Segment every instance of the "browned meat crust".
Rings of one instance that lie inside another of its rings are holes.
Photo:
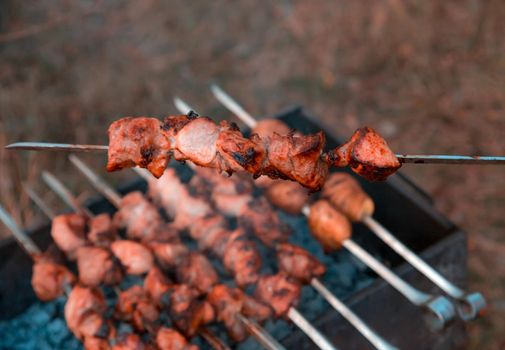
[[[155,304],[145,289],[141,285],[136,285],[126,290],[121,292],[118,297],[115,310],[116,317],[127,322],[131,322],[135,329],[140,332],[147,332],[145,331],[153,332],[159,319],[159,312]]]
[[[257,125],[252,129],[251,133],[256,134],[260,137],[263,138],[269,137],[275,133],[282,136],[287,135],[292,131],[285,123],[278,119],[272,118],[268,118],[258,121]]]
[[[133,333],[129,334],[120,336],[116,344],[112,348],[112,350],[154,350],[154,348],[149,345],[145,344],[142,340],[139,335]]]
[[[337,172],[330,175],[322,190],[322,195],[325,198],[340,211],[346,215],[351,221],[360,221],[366,217],[372,215],[374,211],[374,204],[372,200],[364,191],[356,180],[349,174],[341,172]]]
[[[144,288],[147,292],[152,300],[159,306],[163,305],[168,304],[168,293],[171,288],[173,284],[163,273],[159,268],[153,267],[146,276],[144,280]]]
[[[281,317],[285,317],[290,308],[297,305],[302,287],[296,282],[285,274],[281,272],[275,275],[262,276],[259,280],[255,294],[258,299],[268,305],[274,310],[274,314],[276,318]]]
[[[82,340],[86,337],[94,337],[103,334],[108,334],[108,328],[109,326],[103,317],[107,307],[104,296],[100,290],[79,286],[75,286],[69,295],[65,306],[64,313],[67,326],[77,338]]]
[[[121,263],[121,264],[125,269],[128,274],[133,274],[133,275],[146,273],[153,267],[154,259],[149,249],[139,243],[128,240],[117,240],[111,244],[111,250],[114,255]]]
[[[87,218],[81,214],[65,214],[56,216],[52,221],[51,234],[54,241],[60,250],[63,251],[70,260],[74,260],[77,249],[82,246],[86,245],[86,237],[85,235]]]
[[[349,165],[353,171],[370,181],[384,181],[389,176],[397,171],[401,166],[401,164],[389,147],[384,139],[374,130],[368,127],[363,127],[356,131],[348,142],[336,149],[328,152],[328,159],[331,164],[335,166],[344,166]]]
[[[158,330],[156,337],[156,345],[158,350],[198,350],[199,347],[188,342],[184,336],[175,330],[170,328],[163,327]]]
[[[255,283],[256,283],[259,277],[259,270],[261,267],[261,257],[255,243],[251,241],[247,238],[242,230],[238,229],[233,232],[228,234],[228,240],[223,258],[223,263],[227,270],[234,276],[237,286],[242,287]]]
[[[309,284],[313,277],[314,279],[324,274],[326,270],[325,266],[307,251],[295,245],[288,243],[284,243],[277,246],[277,256],[279,269],[291,277],[303,284]]]
[[[292,182],[280,180],[276,180],[267,187],[265,193],[270,202],[275,206],[290,214],[296,215],[300,214],[303,207],[307,202],[309,198],[308,190],[295,182]]]
[[[114,226],[111,218],[108,214],[104,213],[96,216],[90,219],[88,223],[89,229],[87,237],[95,246],[102,247],[109,247],[112,242],[119,237]]]
[[[65,285],[72,285],[75,281],[75,277],[65,266],[44,258],[40,259],[36,258],[33,267],[31,283],[35,293],[40,300],[45,301],[51,301],[63,295],[65,290]]]
[[[236,341],[243,341],[249,334],[245,326],[237,319],[237,315],[241,314],[261,322],[267,319],[271,316],[271,309],[267,306],[250,297],[239,289],[220,284],[215,286],[208,296],[208,300],[214,307],[216,311],[218,320],[223,322],[228,331],[229,336]]]
[[[196,288],[202,292],[207,292],[211,290],[212,286],[218,282],[218,275],[211,263],[205,256],[197,252],[190,252],[181,262],[176,268],[177,281],[184,283]]]
[[[101,284],[110,285],[114,285],[120,282],[123,278],[123,274],[121,266],[114,256],[107,250],[100,247],[87,246],[77,249],[77,264],[79,275],[79,281],[84,285],[90,287],[97,287]]]
[[[331,204],[325,200],[320,200],[311,205],[310,212],[308,219],[309,226],[313,235],[323,246],[326,251],[332,251],[340,248],[343,241],[350,238],[352,229],[350,223],[346,217],[331,206]]]

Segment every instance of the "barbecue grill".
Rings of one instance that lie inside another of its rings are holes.
[[[426,327],[421,310],[409,303],[397,292],[345,252],[331,253],[330,265],[324,279],[325,283],[380,335],[399,348],[412,349],[450,349],[462,347],[466,340],[463,322],[455,321],[439,332],[434,333]],[[377,205],[375,217],[393,232],[402,241],[457,285],[464,286],[466,281],[466,235],[435,210],[429,197],[404,176],[399,174],[385,183],[371,184],[358,179]],[[0,284],[0,320],[7,321],[22,313],[36,301],[30,283],[31,261],[16,243],[9,239],[1,243],[0,279],[10,282]],[[358,349],[371,347],[367,341],[333,310],[329,310],[326,304],[315,293],[304,292],[300,305],[308,319],[340,349]],[[354,239],[375,256],[392,267],[397,274],[420,289],[435,294],[442,294],[429,281],[404,262],[382,242],[360,225],[353,225]],[[304,334],[283,322],[269,322],[264,326],[289,349],[308,349],[316,347]],[[332,129],[323,127],[302,108],[296,107],[277,115],[291,127],[305,133]],[[43,225],[29,230],[40,247],[45,247],[50,243],[49,226]],[[282,215],[283,219],[295,229],[297,236],[308,235],[304,218]],[[88,204],[93,212],[113,212],[113,207],[103,199],[92,199]],[[145,183],[139,180],[121,188],[122,194],[137,189],[145,190]],[[192,172],[185,167],[175,165],[182,178],[187,180]],[[328,135],[329,148],[341,144],[335,135]],[[317,244],[303,246],[314,254],[319,249]],[[246,341],[240,348],[254,348],[258,344]],[[51,317],[63,319],[62,313],[54,312]],[[216,330],[225,336],[224,331]]]

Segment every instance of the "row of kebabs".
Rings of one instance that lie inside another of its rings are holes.
[[[176,326],[188,336],[195,335],[200,325],[213,319],[212,305],[217,311],[218,318],[223,321],[234,339],[241,340],[247,333],[234,316],[240,311],[260,321],[268,318],[272,308],[277,317],[283,316],[291,305],[295,305],[300,291],[299,282],[308,282],[312,276],[324,273],[324,267],[301,248],[286,243],[276,244],[288,240],[287,231],[266,201],[250,197],[252,187],[245,182],[203,171],[192,182],[193,192],[201,192],[212,183],[211,198],[202,199],[192,196],[172,170],[168,169],[162,179],[151,183],[150,192],[155,201],[161,205],[174,220],[171,224],[164,223],[156,208],[138,192],[131,193],[123,198],[120,209],[113,218],[103,214],[91,219],[78,214],[60,215],[53,220],[52,235],[58,246],[71,259],[77,260],[80,284],[93,288],[101,284],[117,284],[124,273],[137,274],[148,273],[143,287],[137,286],[120,293],[116,313],[124,319],[133,320],[136,330],[154,329],[159,316],[158,308],[163,305],[161,299],[170,301],[170,312]],[[82,303],[92,306],[98,300],[96,290],[76,289],[70,295],[65,314],[70,329],[81,339],[99,341],[92,336],[94,331],[103,331],[104,320],[94,313],[82,312]],[[244,221],[244,226],[253,230],[261,241],[277,248],[281,274],[259,277],[260,258],[255,245],[244,235],[243,230],[228,231],[222,216],[214,215],[207,199],[212,199],[221,212],[240,216]],[[205,256],[188,250],[180,241],[177,232],[182,229],[189,229],[190,234],[204,250],[210,250],[223,261],[226,268],[234,274],[237,285],[242,286],[259,281],[256,296],[271,307],[265,306],[238,290],[217,284],[217,275]],[[74,280],[66,268],[46,259],[37,259],[33,277],[34,288],[41,300],[49,300],[62,293],[64,284]],[[187,282],[187,285],[176,285],[162,279],[163,274],[154,264],[155,259],[164,268],[175,269],[176,280]],[[126,228],[127,239],[119,239],[116,228]],[[242,196],[244,205],[237,207],[234,196]],[[185,300],[181,309],[175,301]],[[165,338],[171,335],[162,327]],[[231,213],[225,206],[236,208]],[[207,301],[201,298],[207,292]],[[102,306],[90,308],[103,310]],[[79,310],[72,311],[77,304]]]

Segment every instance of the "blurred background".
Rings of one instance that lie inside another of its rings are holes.
[[[315,0],[309,1],[281,0],[273,2],[184,0],[102,1],[80,0],[1,0],[0,5],[0,201],[25,225],[32,225],[42,217],[31,205],[21,189],[22,182],[28,182],[56,208],[59,204],[39,181],[41,169],[50,169],[83,196],[94,194],[69,165],[64,154],[7,153],[2,146],[13,141],[28,140],[105,144],[107,124],[121,116],[136,115],[164,116],[175,112],[171,98],[178,94],[200,112],[218,118],[232,118],[211,96],[207,84],[216,81],[256,116],[271,116],[288,105],[302,104],[346,139],[359,126],[368,125],[378,129],[387,139],[393,150],[403,153],[439,153],[505,155],[505,2],[498,0],[416,0]],[[471,349],[503,349],[505,345],[505,172],[503,167],[432,166],[406,166],[401,170],[433,197],[438,208],[469,233],[471,289],[483,291],[491,304],[486,316],[469,326]],[[118,184],[130,177],[130,171],[107,176]],[[98,167],[104,167],[105,156],[86,157]],[[1,226],[0,236],[7,233]]]

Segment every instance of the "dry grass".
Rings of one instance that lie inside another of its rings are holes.
[[[270,115],[290,103],[304,104],[346,136],[357,126],[365,124],[376,127],[387,136],[394,148],[402,152],[425,153],[505,154],[505,25],[505,3],[497,0],[452,1],[346,0],[283,1],[259,4],[254,1],[181,1],[119,1],[95,2],[72,0],[11,1],[1,3],[0,15],[0,102],[0,145],[17,140],[44,140],[104,143],[106,124],[120,116],[145,114],[161,116],[175,111],[170,100],[174,94],[181,95],[201,111],[220,115],[224,112],[210,96],[206,84],[216,79],[256,115]],[[470,233],[472,289],[484,290],[491,303],[488,316],[470,326],[472,349],[498,349],[504,347],[505,311],[505,240],[504,236],[505,178],[503,167],[411,167],[404,170],[434,197],[439,208]],[[26,224],[36,215],[20,188],[21,181],[28,181],[54,205],[59,205],[39,182],[40,169],[51,169],[79,192],[89,193],[89,189],[71,168],[63,155],[12,154],[0,149],[0,200]],[[109,176],[112,181],[121,182],[130,175],[126,172]],[[88,158],[100,167],[104,158]]]

